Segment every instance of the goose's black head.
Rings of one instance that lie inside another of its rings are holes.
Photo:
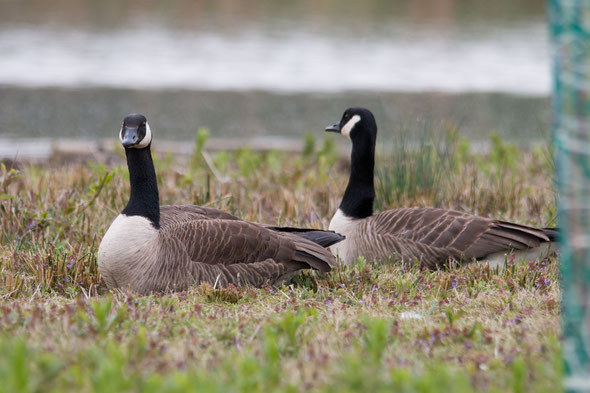
[[[121,130],[119,135],[121,142],[125,149],[133,148],[140,149],[146,148],[150,146],[152,138],[152,135],[150,127],[145,116],[138,114],[129,114],[124,118]]]
[[[332,132],[338,132],[352,140],[351,163],[350,178],[340,205],[340,211],[345,217],[362,219],[372,215],[373,203],[375,197],[374,184],[374,160],[377,131],[376,121],[372,113],[364,108],[354,107],[346,110],[339,123],[329,126],[324,130]]]
[[[347,137],[353,141],[363,139],[376,140],[377,128],[375,119],[372,113],[367,109],[360,107],[353,107],[347,109],[344,113],[339,123],[333,125],[325,128],[325,131],[332,132],[337,132]]]

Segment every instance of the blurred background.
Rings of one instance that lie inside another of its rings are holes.
[[[459,128],[459,133],[474,141],[487,141],[491,132],[524,147],[550,140],[550,67],[544,1],[434,0],[322,0],[274,1],[270,0],[90,1],[0,0],[0,146],[12,155],[23,137],[42,143],[58,138],[89,139],[115,138],[123,115],[134,111],[146,114],[159,140],[192,141],[198,128],[208,127],[212,138],[250,138],[254,136],[279,136],[299,141],[308,132],[323,138],[323,127],[338,121],[344,109],[352,105],[368,106],[377,116],[382,141],[403,130]]]

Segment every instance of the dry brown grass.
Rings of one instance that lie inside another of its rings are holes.
[[[552,391],[559,386],[559,295],[557,261],[553,258],[523,265],[510,263],[502,272],[476,265],[436,272],[362,261],[353,268],[338,268],[326,275],[305,274],[288,287],[255,289],[198,287],[187,292],[140,297],[123,291],[107,295],[96,268],[96,248],[111,221],[125,205],[129,191],[127,172],[120,155],[115,166],[98,163],[68,165],[26,166],[18,174],[3,170],[0,179],[0,327],[1,377],[10,391],[185,391],[407,391]],[[198,157],[188,160],[160,156],[156,161],[162,203],[192,203],[225,209],[248,220],[285,225],[326,228],[347,182],[347,167],[329,147],[302,157],[242,152],[217,156],[215,163],[232,182],[225,183],[216,178]],[[450,207],[540,226],[549,226],[555,217],[550,167],[542,154],[530,152],[512,163],[496,158],[481,158],[456,151],[451,168],[429,168],[446,174],[425,188],[414,187],[410,193],[393,194],[396,183],[380,178],[378,198],[405,205]],[[386,156],[380,162],[394,171],[416,171]]]

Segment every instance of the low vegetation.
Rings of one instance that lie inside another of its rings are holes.
[[[0,391],[15,392],[188,392],[353,392],[473,392],[552,392],[560,390],[561,372],[558,270],[556,257],[523,264],[508,258],[502,271],[476,265],[432,272],[388,262],[360,261],[355,267],[338,267],[328,274],[306,273],[284,288],[212,288],[204,284],[187,292],[139,296],[129,292],[108,293],[97,271],[96,253],[102,234],[125,204],[130,189],[122,151],[108,163],[58,164],[26,165],[16,169],[0,167]],[[205,155],[207,132],[199,132],[193,157],[183,158],[155,154],[162,203],[191,203],[224,209],[249,220],[286,225],[326,228],[347,182],[347,164],[330,138],[317,146],[313,138],[307,138],[301,156],[272,151],[263,154],[246,150]],[[452,132],[440,137],[425,135],[415,147],[401,141],[393,152],[381,152],[377,164],[378,209],[399,205],[444,206],[540,226],[553,226],[555,217],[551,154],[540,148],[523,154],[497,138],[492,139],[490,152],[483,156],[472,154],[468,143]]]

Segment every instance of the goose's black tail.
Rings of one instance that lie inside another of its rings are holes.
[[[300,237],[304,238],[324,247],[328,247],[341,241],[346,238],[342,235],[333,231],[318,230],[302,228],[270,226],[266,228],[279,232],[287,232],[292,233]]]
[[[557,240],[558,242],[560,229],[556,227],[554,228],[543,228],[542,230],[544,234],[548,237],[551,242],[556,242]]]

